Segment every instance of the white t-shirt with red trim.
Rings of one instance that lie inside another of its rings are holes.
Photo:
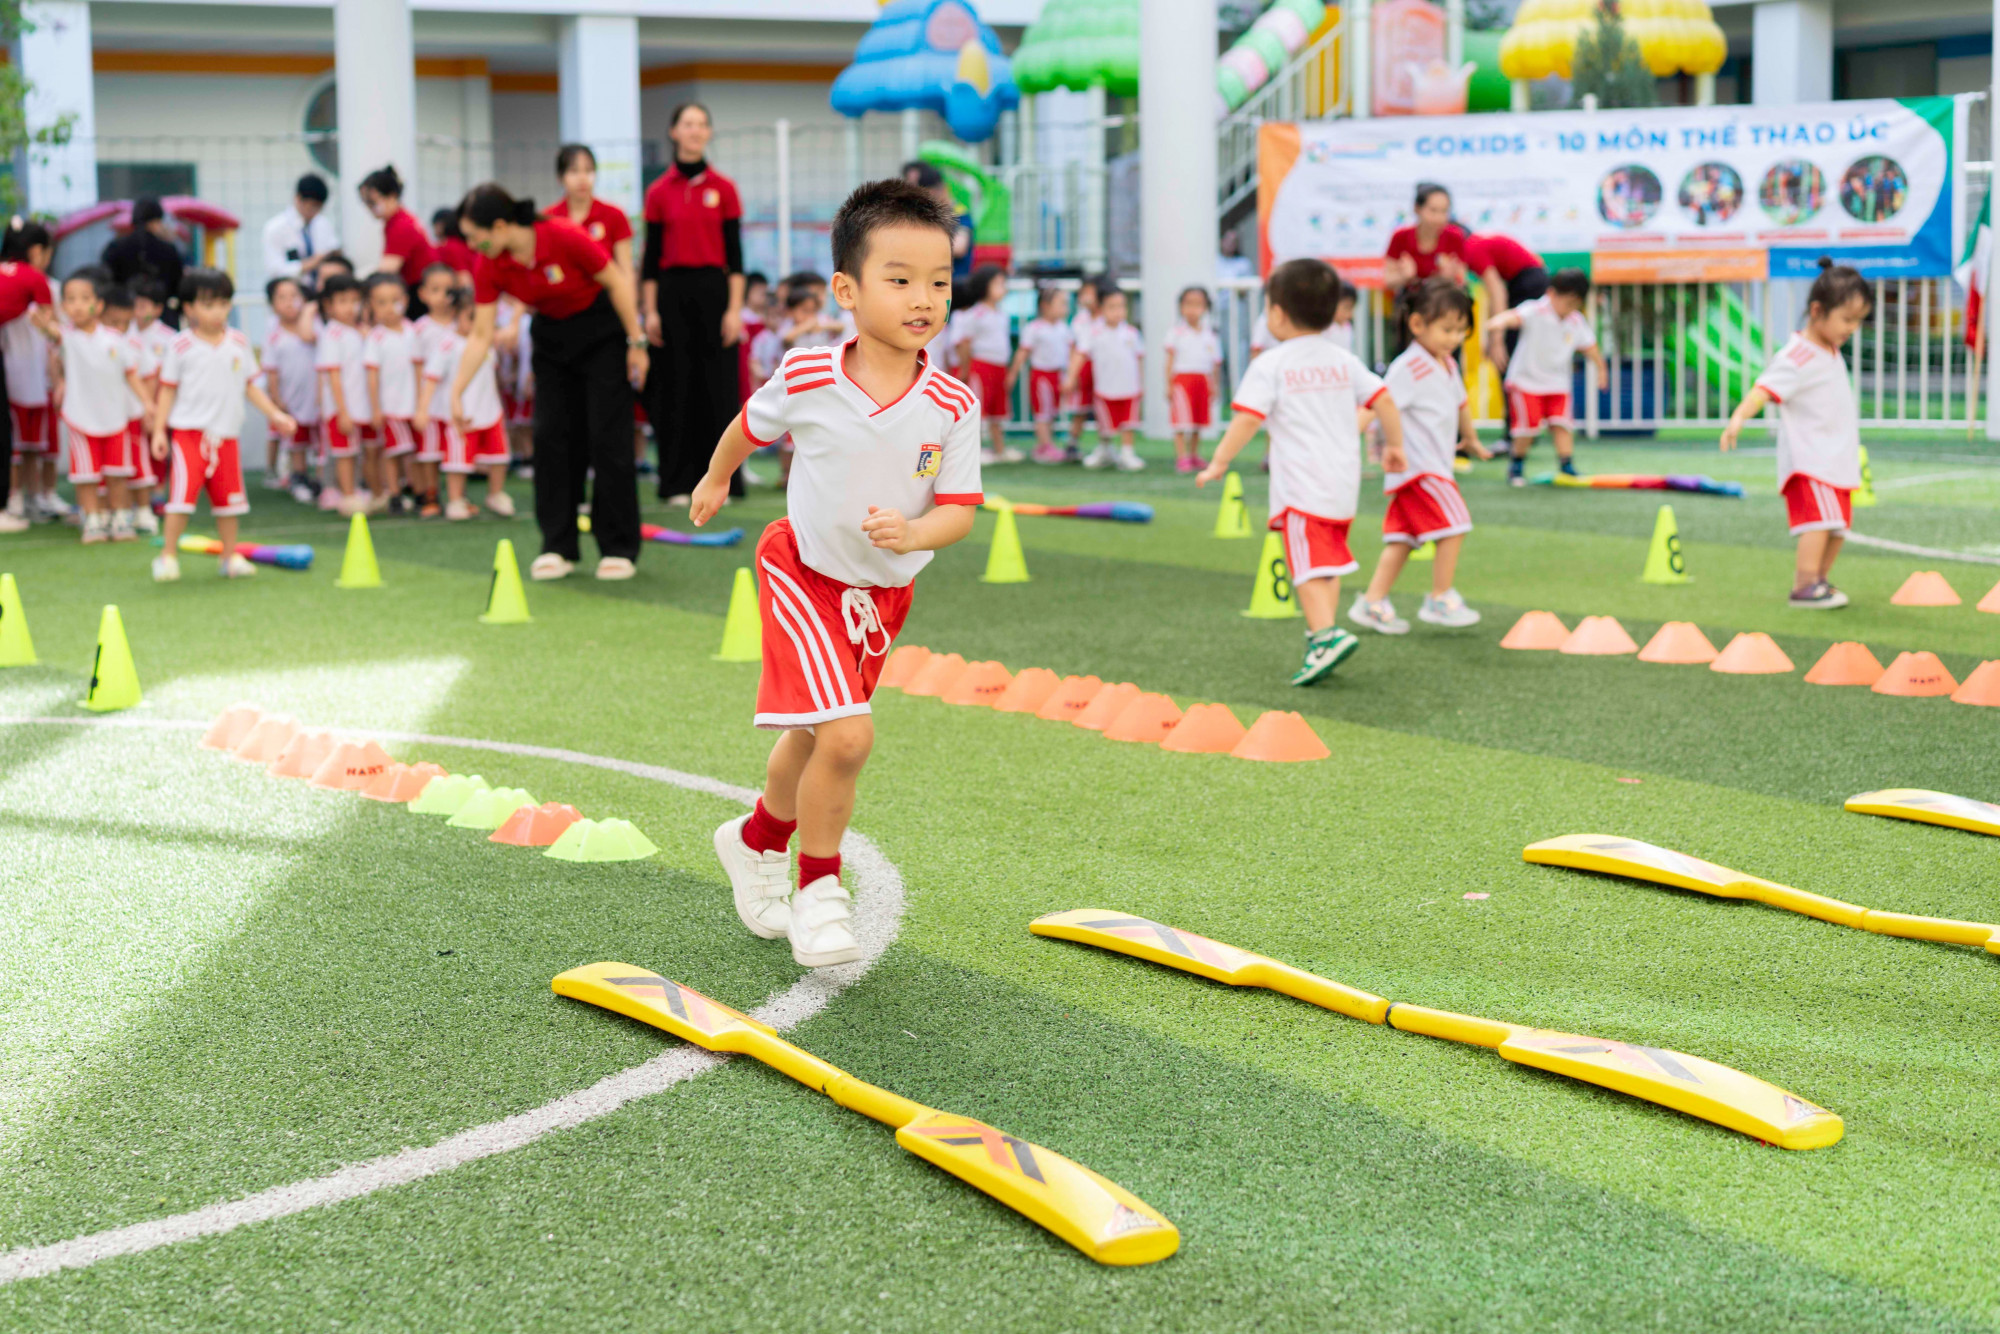
[[[901,587],[909,585],[935,554],[926,550],[899,555],[873,546],[861,527],[871,507],[896,510],[913,520],[940,504],[983,504],[979,458],[980,415],[974,391],[936,367],[928,354],[919,354],[918,374],[908,390],[890,404],[878,404],[847,376],[844,363],[853,341],[834,348],[795,349],[784,357],[777,373],[745,403],[742,418],[747,435],[759,443],[775,442],[789,431],[795,452],[787,490],[788,510],[803,562],[826,577],[857,587]]]
[[[424,367],[424,379],[434,385],[432,412],[437,420],[449,420],[449,390],[456,377],[467,341],[454,330],[438,327],[429,335],[430,353]],[[462,392],[461,407],[472,430],[483,430],[500,422],[505,414],[498,384],[496,351],[490,347]]]
[[[414,417],[418,400],[418,365],[413,325],[406,322],[394,330],[380,324],[371,328],[365,337],[364,366],[378,371],[379,399],[375,406],[381,416],[405,420]]]
[[[1276,345],[1278,341],[1268,325],[1268,309],[1259,313],[1251,333],[1249,345],[1252,356],[1258,355]],[[1337,322],[1328,326],[1319,336],[1351,351],[1353,346],[1353,322]]]
[[[1252,361],[1236,388],[1232,402],[1233,410],[1261,415],[1270,439],[1269,507],[1273,518],[1290,509],[1330,520],[1351,520],[1357,511],[1362,452],[1357,413],[1387,390],[1384,384],[1357,356],[1322,337],[1309,335],[1286,340]]]
[[[972,360],[995,365],[1006,365],[1012,354],[1009,317],[998,307],[982,302],[973,305],[963,311],[963,326],[954,333],[954,337],[969,344],[969,353]]]
[[[45,407],[50,401],[50,344],[45,336],[25,314],[0,327],[0,361],[4,362],[8,400],[15,407]]]
[[[244,400],[246,386],[261,372],[247,337],[239,331],[231,328],[214,344],[185,329],[170,344],[160,370],[161,385],[176,388],[176,397],[167,423],[171,430],[199,430],[217,439],[235,439],[240,435],[245,416]]]
[[[141,380],[150,380],[158,375],[160,368],[160,359],[136,331],[129,329],[120,336],[125,339],[134,357],[134,364]],[[137,421],[146,414],[146,405],[127,383],[124,390],[124,398],[129,421]]]
[[[315,351],[315,367],[320,372],[337,372],[347,413],[357,423],[370,420],[372,410],[367,388],[364,337],[359,328],[335,321],[329,321],[320,329]],[[322,375],[321,411],[324,421],[333,422],[339,410],[326,376]]]
[[[1838,488],[1853,489],[1860,485],[1858,416],[1847,366],[1842,356],[1800,333],[1794,333],[1754,384],[1778,403],[1777,468],[1780,487],[1794,474],[1802,474]]]
[[[97,438],[123,433],[132,414],[126,411],[130,390],[125,373],[142,369],[142,355],[124,335],[99,322],[87,333],[70,326],[61,330],[61,350],[65,387],[61,417],[73,431]]]
[[[1075,343],[1073,327],[1065,322],[1045,320],[1037,318],[1022,327],[1019,346],[1028,350],[1028,365],[1031,370],[1061,372],[1067,370]]]
[[[1164,349],[1173,355],[1172,369],[1175,376],[1190,374],[1208,375],[1219,365],[1221,357],[1220,343],[1216,334],[1209,328],[1190,326],[1183,320],[1175,323],[1165,336]]]
[[[1138,397],[1142,390],[1141,368],[1144,349],[1143,338],[1129,322],[1112,325],[1094,319],[1090,331],[1078,344],[1078,350],[1084,352],[1091,363],[1094,395],[1105,399],[1122,400]]]
[[[306,341],[274,319],[265,336],[262,360],[269,382],[268,391],[281,407],[302,424],[311,425],[319,421],[320,392],[315,361],[316,345]]]
[[[1384,380],[1399,411],[1407,465],[1405,471],[1385,474],[1384,491],[1390,493],[1425,473],[1452,478],[1458,440],[1460,408],[1468,399],[1457,362],[1437,357],[1414,340],[1389,367]]]
[[[1596,345],[1594,331],[1581,310],[1558,316],[1546,295],[1522,303],[1514,309],[1521,317],[1520,334],[1516,348],[1510,355],[1504,382],[1508,387],[1534,394],[1569,394],[1573,383],[1573,359],[1576,352]]]

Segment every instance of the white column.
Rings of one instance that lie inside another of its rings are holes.
[[[462,131],[466,145],[466,188],[491,180],[494,176],[492,99],[490,75],[483,72],[467,76],[461,81]],[[433,201],[434,208],[449,205],[452,200]]]
[[[642,176],[642,136],[640,125],[639,47],[637,17],[587,15],[560,19],[558,32],[559,132],[564,141],[589,144],[598,162],[597,195],[631,214],[639,211]]]
[[[791,175],[792,171],[790,121],[783,117],[776,119],[774,127],[775,150],[774,161],[776,181],[776,269],[779,274],[793,273],[792,254],[793,197]]]
[[[97,202],[91,25],[89,4],[74,0],[43,0],[21,6],[24,32],[13,45],[12,58],[29,86],[23,110],[29,135],[67,124],[69,142],[57,148],[40,148],[31,142],[26,151],[25,196],[30,210],[58,215]]]
[[[1165,337],[1178,317],[1176,295],[1191,284],[1213,291],[1217,256],[1217,134],[1212,101],[1187,92],[1211,84],[1216,53],[1217,0],[1149,0],[1141,9],[1139,114],[1141,129],[1141,252],[1146,347],[1144,417],[1148,434],[1161,437],[1170,431],[1164,348]]]
[[[381,227],[358,198],[356,187],[365,174],[391,164],[407,184],[406,206],[421,216],[428,201],[419,199],[415,142],[415,75],[410,13],[407,0],[342,0],[333,6],[336,71],[336,113],[339,136],[339,194],[342,247],[366,273],[381,256]]]
[[[1753,7],[1752,102],[1758,106],[1783,106],[1831,100],[1834,62],[1832,8],[1831,0],[1762,0]]]
[[[1344,12],[1345,34],[1349,81],[1349,115],[1364,118],[1372,116],[1372,18],[1370,0],[1351,0]]]
[[[915,108],[906,108],[900,114],[901,150],[903,163],[917,160],[920,149],[921,135],[921,113]]]
[[[1458,69],[1464,60],[1465,0],[1446,0],[1446,63],[1453,70]]]

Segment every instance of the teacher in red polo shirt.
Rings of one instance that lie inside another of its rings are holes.
[[[565,220],[539,217],[532,200],[516,200],[499,184],[477,186],[461,204],[460,221],[467,242],[479,256],[474,272],[475,317],[448,399],[452,420],[465,429],[461,395],[493,344],[499,295],[509,294],[533,313],[535,501],[543,548],[529,569],[534,579],[564,578],[579,560],[578,508],[585,498],[586,474],[595,471],[591,502],[592,533],[600,552],[598,579],[632,578],[641,540],[634,460],[630,442],[633,388],[645,380],[649,359],[632,280],[603,247]]]
[[[629,218],[623,210],[594,196],[597,168],[593,150],[583,143],[571,143],[560,146],[556,162],[557,175],[565,196],[545,209],[545,216],[565,220],[582,230],[609,253],[614,262],[629,275],[634,272],[632,245],[633,230]]]
[[[1498,233],[1470,235],[1464,243],[1458,263],[1463,267],[1463,281],[1480,283],[1483,289],[1489,318],[1542,295],[1548,291],[1550,274],[1540,255],[1510,237]],[[1518,341],[1519,329],[1488,332],[1485,341],[1486,354],[1498,371],[1504,372],[1509,355]]]
[[[742,405],[735,345],[741,340],[744,285],[740,200],[734,183],[709,166],[705,155],[713,132],[709,113],[701,104],[687,103],[673,109],[668,133],[675,150],[674,163],[645,193],[646,234],[640,288],[649,332],[660,347],[661,365],[649,411],[659,448],[659,495],[675,504],[684,504],[706,469],[716,444]],[[740,472],[731,482],[732,495],[742,495]]]
[[[399,275],[410,292],[414,293],[420,284],[423,271],[435,259],[435,250],[423,224],[401,204],[404,184],[393,166],[385,166],[364,177],[358,188],[360,199],[383,224],[383,252],[376,271]]]

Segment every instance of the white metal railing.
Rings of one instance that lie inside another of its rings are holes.
[[[1345,91],[1340,75],[1340,43],[1345,27],[1344,18],[1304,48],[1255,93],[1218,125],[1218,155],[1217,172],[1219,211],[1225,214],[1251,196],[1256,190],[1258,129],[1263,122],[1313,120],[1347,114]]]

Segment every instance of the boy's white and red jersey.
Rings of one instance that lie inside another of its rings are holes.
[[[134,343],[100,322],[87,332],[71,327],[62,328],[60,346],[65,384],[61,417],[71,431],[96,438],[124,433],[132,414],[126,409],[130,390],[125,378],[127,371],[138,371],[143,364]]]
[[[1279,341],[1271,331],[1268,323],[1268,309],[1260,312],[1251,332],[1249,347],[1253,357],[1276,345]],[[1353,346],[1353,325],[1351,321],[1344,323],[1337,322],[1330,325],[1319,335],[1341,347],[1351,351]]]
[[[134,329],[129,329],[119,336],[124,338],[133,355],[135,368],[141,380],[154,380],[159,373],[161,363],[159,358]],[[146,414],[146,405],[128,383],[123,390],[129,420],[136,421]]]
[[[1144,349],[1143,341],[1137,330],[1129,323],[1109,324],[1094,320],[1089,334],[1077,346],[1088,357],[1092,371],[1095,396],[1117,400],[1136,398],[1142,391],[1141,367]]]
[[[1173,356],[1173,372],[1175,376],[1190,374],[1208,375],[1216,369],[1221,359],[1220,342],[1215,332],[1205,327],[1190,326],[1183,320],[1175,323],[1165,336],[1164,350]]]
[[[1388,368],[1384,381],[1399,411],[1407,466],[1402,472],[1384,474],[1384,491],[1392,492],[1425,473],[1452,478],[1459,435],[1460,409],[1468,400],[1457,362],[1438,357],[1413,340]]]
[[[497,358],[490,347],[481,364],[472,375],[461,395],[461,406],[470,427],[476,431],[498,424],[505,414],[497,377]],[[436,382],[432,411],[440,421],[449,418],[449,390],[457,374],[465,348],[465,339],[454,330],[434,333],[431,354],[424,367],[424,380]]]
[[[347,414],[356,424],[368,420],[372,414],[367,390],[364,337],[357,327],[330,320],[319,332],[315,353],[315,370],[338,374]],[[333,421],[339,410],[331,386],[322,374],[321,413],[324,420]]]
[[[1574,353],[1597,345],[1593,329],[1581,310],[1558,316],[1547,295],[1523,302],[1514,308],[1521,318],[1518,344],[1510,356],[1504,380],[1505,386],[1536,394],[1568,394],[1572,388]]]
[[[379,399],[374,406],[377,413],[384,417],[406,420],[415,416],[419,389],[413,326],[407,322],[394,329],[379,324],[368,330],[364,345],[364,366],[378,372]]]
[[[1086,309],[1079,305],[1075,310],[1069,320],[1073,349],[1084,350],[1090,336],[1100,324],[1098,316],[1092,311]]]
[[[315,361],[315,345],[306,341],[274,319],[265,335],[262,360],[269,383],[267,389],[282,408],[304,426],[318,423],[320,398]]]
[[[1778,404],[1777,469],[1780,486],[1797,473],[1838,488],[1853,489],[1860,485],[1858,417],[1846,363],[1840,354],[1799,333],[1794,333],[1754,384]]]
[[[1289,339],[1252,361],[1235,390],[1232,409],[1261,416],[1270,440],[1269,508],[1273,519],[1289,510],[1332,520],[1351,520],[1357,510],[1361,462],[1358,412],[1387,390],[1383,382],[1355,355],[1324,338],[1310,335]]]
[[[15,407],[46,407],[50,400],[50,345],[45,335],[35,326],[26,314],[0,327],[0,361],[4,361],[8,400]]]
[[[963,312],[964,323],[954,336],[969,344],[969,357],[975,361],[1004,366],[1009,361],[1012,351],[1009,317],[999,307],[980,301]]]
[[[164,360],[166,352],[179,332],[161,320],[155,319],[142,328],[135,323],[131,330],[146,347],[156,367]]]
[[[161,385],[176,388],[176,397],[167,424],[171,430],[201,431],[217,439],[235,439],[240,435],[245,415],[245,388],[260,372],[250,341],[239,331],[230,328],[213,344],[190,331],[180,331],[169,346],[160,371]]]
[[[835,348],[796,349],[786,355],[777,372],[743,407],[745,432],[759,444],[773,443],[789,432],[795,451],[786,500],[803,562],[827,577],[857,588],[906,587],[934,556],[927,550],[898,555],[875,547],[861,528],[870,508],[893,509],[914,520],[938,505],[983,504],[979,460],[980,417],[974,391],[936,367],[930,354],[920,352],[916,378],[905,392],[889,404],[878,404],[848,377],[843,363],[854,342]]]
[[[1037,318],[1024,325],[1020,334],[1020,346],[1028,351],[1028,365],[1031,370],[1050,372],[1063,372],[1067,370],[1075,344],[1074,330],[1070,324]]]

